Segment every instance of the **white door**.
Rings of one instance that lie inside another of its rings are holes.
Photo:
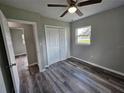
[[[48,64],[49,65],[50,65],[54,63],[59,61],[60,60],[59,47],[59,33],[58,29],[50,27],[48,28],[46,28],[46,38],[47,50]]]
[[[4,16],[2,12],[0,10],[0,23],[2,31],[4,41],[6,50],[9,63],[10,67],[10,69],[12,77],[15,90],[16,93],[19,93],[19,78],[18,74],[17,69],[15,58],[14,52],[11,39],[10,33],[7,20]]]
[[[66,43],[67,40],[65,30],[64,28],[51,27],[47,26],[45,28],[46,39],[47,51],[48,65],[50,65],[56,62],[63,60],[67,58],[67,43],[66,45],[67,41]]]

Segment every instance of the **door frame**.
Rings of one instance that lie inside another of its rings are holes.
[[[48,27],[53,28],[57,28],[64,29],[64,32],[65,30],[67,41],[66,39],[67,51],[67,58],[71,57],[70,56],[70,44],[69,46],[70,43],[69,32],[66,28],[66,27],[59,26],[49,25],[44,25],[45,29],[45,41],[46,49],[45,47],[46,53],[46,57],[47,65],[45,65],[45,67],[49,67],[48,60],[47,48],[46,35],[46,28]],[[68,39],[69,39],[69,40],[68,41]],[[69,44],[68,45],[68,43],[69,43]]]
[[[8,22],[16,22],[24,24],[28,24],[33,26],[33,31],[35,40],[36,50],[38,62],[38,64],[40,72],[42,72],[43,68],[42,69],[41,59],[41,55],[39,41],[38,36],[37,23],[35,22],[22,20],[12,19],[8,19]]]

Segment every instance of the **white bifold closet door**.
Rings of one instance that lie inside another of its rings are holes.
[[[46,27],[45,29],[46,35],[46,39],[47,51],[48,65],[50,65],[61,60],[62,60],[66,59],[67,55],[67,50],[66,46],[67,48],[66,39],[65,29],[64,28],[50,27]]]

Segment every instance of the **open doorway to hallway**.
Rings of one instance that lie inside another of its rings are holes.
[[[35,76],[35,74],[39,72],[38,59],[37,54],[37,50],[35,38],[34,33],[33,25],[29,24],[20,23],[16,22],[8,22],[8,23],[10,30],[11,39],[14,51],[16,62],[16,64],[19,76],[20,82],[20,93],[33,93],[30,91],[33,91],[33,87],[35,86],[35,80],[34,82]]]
[[[19,75],[19,77],[22,77],[24,73],[24,72],[28,70],[28,60],[27,55],[28,57],[25,41],[26,43],[25,38],[24,30],[25,32],[24,28],[12,27],[10,27],[10,32],[13,46],[15,57],[18,71]]]

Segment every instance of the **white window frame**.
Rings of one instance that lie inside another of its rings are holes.
[[[85,26],[78,28],[75,29],[75,43],[78,45],[91,45],[91,33],[90,36],[90,44],[82,43],[78,43],[77,39],[78,41],[78,38],[77,33],[78,29],[90,27],[92,29],[91,25],[87,26]]]

